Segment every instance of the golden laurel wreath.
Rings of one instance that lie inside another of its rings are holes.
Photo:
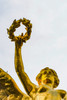
[[[14,20],[12,24],[9,28],[8,30],[7,28],[7,32],[9,36],[9,38],[12,40],[10,41],[14,41],[21,40],[22,42],[26,42],[26,40],[28,40],[30,38],[32,25],[30,22],[30,20],[23,18],[24,19],[20,19],[16,21],[16,19]],[[22,35],[16,36],[14,34],[14,33],[16,30],[16,28],[20,27],[20,23],[21,23],[27,27],[25,28],[27,32],[23,35],[23,33],[20,34]]]

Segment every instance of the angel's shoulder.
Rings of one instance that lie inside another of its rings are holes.
[[[63,99],[66,95],[66,91],[61,89],[57,89],[59,90],[56,90],[60,95]]]
[[[66,94],[64,98],[64,100],[67,100],[67,91]]]

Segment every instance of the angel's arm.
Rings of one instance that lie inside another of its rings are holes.
[[[24,68],[23,61],[22,60],[21,49],[21,45],[17,42],[15,42],[15,68],[16,72],[20,79],[22,84],[23,84],[24,87],[28,95],[29,94],[30,94],[31,91],[36,88],[36,85],[31,82],[27,74],[25,73]]]

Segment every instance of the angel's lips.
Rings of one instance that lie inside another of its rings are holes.
[[[46,79],[42,82],[47,83],[51,83],[53,82],[49,79]]]

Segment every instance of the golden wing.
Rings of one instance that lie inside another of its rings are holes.
[[[20,90],[15,82],[12,77],[0,68],[0,100],[31,100],[31,98],[25,94]]]

